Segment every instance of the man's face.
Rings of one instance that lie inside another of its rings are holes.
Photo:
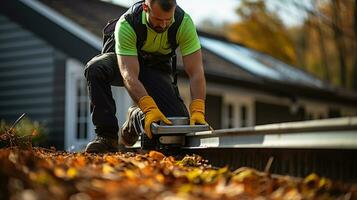
[[[144,9],[147,13],[148,11],[149,18],[148,16],[149,25],[152,29],[158,33],[161,33],[166,31],[169,27],[173,19],[174,14],[175,10],[175,5],[171,10],[167,11],[164,11],[157,2],[153,2],[155,3],[147,4],[145,2],[144,7]]]

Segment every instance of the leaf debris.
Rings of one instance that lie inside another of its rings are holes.
[[[13,147],[0,149],[0,184],[6,186],[0,188],[0,199],[46,199],[50,196],[52,200],[73,199],[212,199],[357,199],[357,185],[335,183],[328,179],[312,174],[304,178],[297,178],[286,176],[275,176],[249,168],[240,168],[234,171],[229,171],[228,167],[216,168],[209,165],[208,161],[197,155],[186,156],[182,159],[178,160],[171,156],[166,156],[159,152],[152,151],[146,154],[126,153],[94,154],[82,153],[72,153],[50,150],[41,148],[23,149]]]

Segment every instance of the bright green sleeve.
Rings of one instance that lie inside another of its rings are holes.
[[[115,50],[116,54],[121,55],[133,56],[137,56],[136,40],[136,36],[135,32],[128,22],[126,21],[124,17],[120,18],[116,25],[114,34],[115,38]]]
[[[179,45],[182,56],[185,56],[193,53],[201,48],[198,36],[196,30],[195,26],[190,16],[186,13],[185,14],[183,20],[179,28],[177,35],[177,41]]]

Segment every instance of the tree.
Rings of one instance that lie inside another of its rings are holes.
[[[296,54],[293,42],[289,36],[282,22],[276,14],[267,10],[264,0],[254,1],[243,0],[240,7],[237,10],[237,14],[241,17],[241,21],[228,26],[226,35],[232,41],[240,43],[257,50],[271,55],[281,60],[291,64],[296,63]]]
[[[333,70],[339,74],[338,82],[334,82],[341,86],[347,88],[357,88],[353,86],[356,80],[354,75],[357,67],[356,64],[356,38],[356,28],[354,28],[356,21],[355,13],[356,11],[356,5],[357,1],[349,0],[332,0],[328,1],[319,1],[322,2],[320,7],[316,9],[317,17],[319,17],[323,23],[320,27],[325,30],[325,33],[331,32],[329,34],[325,34],[325,38],[326,43],[333,43],[334,49],[330,50],[329,57],[329,62],[335,64],[330,66],[334,68]]]
[[[357,50],[357,0],[312,0],[307,4],[299,0],[283,1],[274,1],[274,4],[278,4],[280,9],[286,9],[293,6],[300,14],[300,16],[307,16],[303,20],[301,25],[292,27],[292,26],[285,27],[276,11],[268,10],[264,0],[243,0],[241,5],[237,10],[237,14],[241,17],[241,21],[230,25],[227,30],[226,36],[233,41],[241,43],[249,47],[268,54],[288,63],[293,64],[302,68],[334,85],[349,88],[353,88],[357,90],[357,58],[356,54]]]
[[[355,0],[354,13],[354,36],[355,40],[354,41],[354,51],[356,54],[357,50],[357,0]],[[352,88],[356,90],[357,90],[357,57],[355,54],[354,59],[353,69],[352,76]]]
[[[336,44],[338,56],[338,58],[340,66],[340,78],[341,84],[343,87],[347,87],[346,82],[347,82],[346,77],[347,76],[346,72],[347,68],[346,64],[345,51],[346,48],[344,42],[342,28],[340,12],[341,12],[340,4],[338,0],[332,0],[333,20],[334,25],[332,26],[334,33],[334,39]]]
[[[328,82],[330,82],[331,81],[329,65],[328,64],[328,58],[326,50],[325,41],[324,34],[323,36],[323,31],[321,27],[321,22],[320,18],[317,18],[315,23],[315,27],[317,31],[318,35],[319,41],[318,40],[320,51],[321,61],[324,68],[324,79]],[[315,11],[316,9],[317,1],[315,0],[314,0],[313,4],[314,8]],[[310,13],[310,18],[312,17]]]

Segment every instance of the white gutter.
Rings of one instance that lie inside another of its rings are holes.
[[[318,149],[357,149],[357,117],[344,117],[346,118],[341,118],[317,120],[298,122],[293,122],[264,125],[243,128],[225,129],[188,134],[186,148],[190,149],[201,148],[289,148]]]

